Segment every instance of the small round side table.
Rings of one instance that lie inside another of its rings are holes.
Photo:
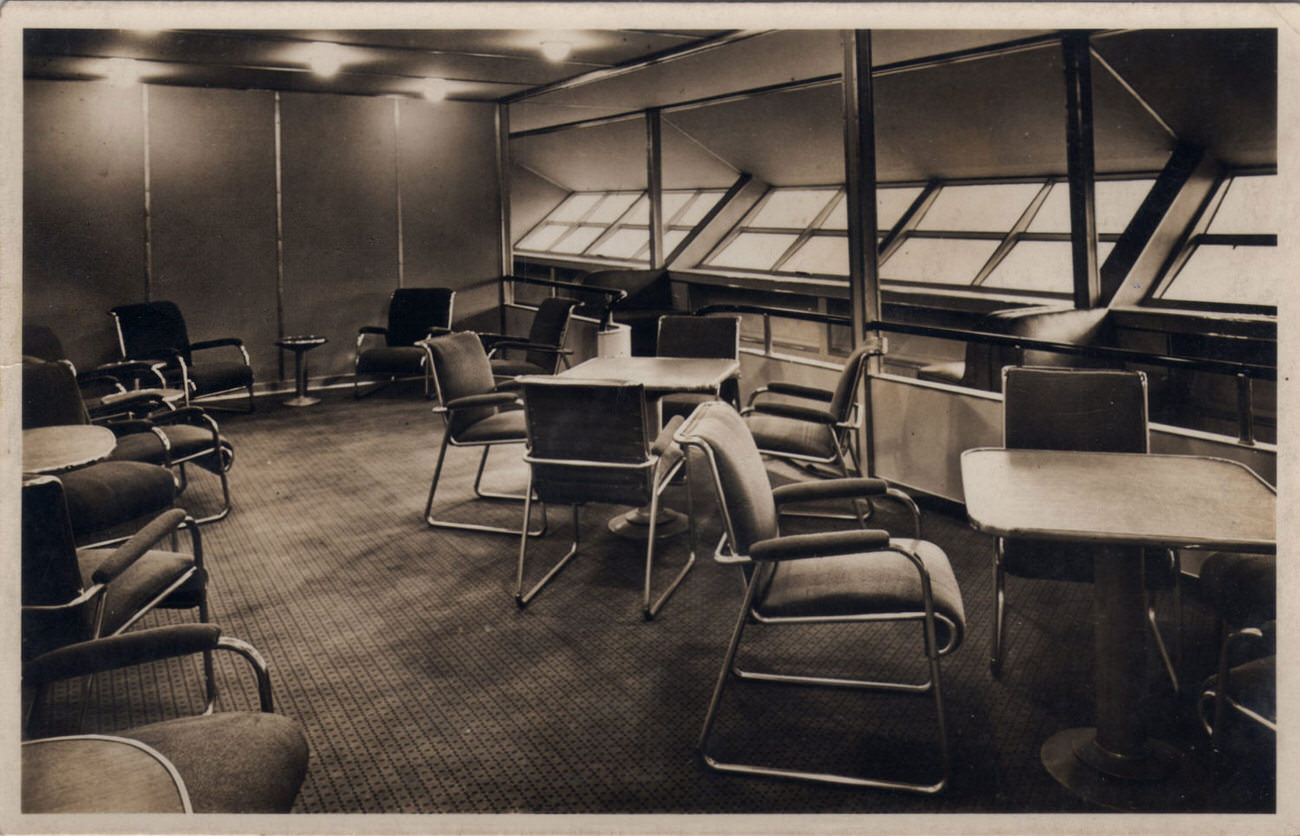
[[[298,335],[285,337],[277,340],[275,344],[281,348],[293,351],[295,355],[296,396],[291,399],[284,401],[285,406],[300,407],[312,405],[319,402],[319,398],[307,396],[307,367],[305,355],[308,351],[327,342],[327,338],[322,336],[308,335]]]

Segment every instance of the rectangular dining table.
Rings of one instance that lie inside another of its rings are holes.
[[[1146,681],[1145,610],[1142,551],[1143,547],[1204,548],[1248,552],[1275,552],[1276,490],[1248,468],[1233,460],[1202,456],[985,448],[964,451],[960,461],[968,518],[976,530],[1000,536],[1086,543],[1094,546],[1094,633],[1096,680],[1096,727],[1061,730],[1044,743],[1041,754],[1045,767],[1062,784],[1089,801],[1117,810],[1172,810],[1194,803],[1203,777],[1175,747],[1149,737],[1141,708]]]
[[[724,382],[739,375],[739,361],[732,358],[698,358],[638,356],[592,358],[561,372],[556,376],[567,379],[598,380],[638,383],[644,386],[647,399],[656,399],[671,393],[694,392],[716,394]],[[638,508],[610,519],[609,527],[614,533],[633,539],[646,539],[649,528],[649,512],[647,508]],[[683,513],[661,506],[655,527],[656,539],[680,533],[688,527]]]

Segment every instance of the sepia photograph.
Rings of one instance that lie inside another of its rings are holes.
[[[1295,277],[1297,6],[1249,3],[184,3],[12,0],[0,7],[0,479],[4,673],[0,827],[7,833],[1040,833],[1297,832],[1277,661],[1291,611],[1276,568],[1291,526],[1282,438],[1294,360],[1278,349]]]

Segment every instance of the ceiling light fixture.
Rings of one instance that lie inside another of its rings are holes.
[[[344,49],[338,44],[327,42],[319,42],[311,45],[307,55],[307,60],[313,73],[323,77],[330,77],[337,73],[343,63],[344,57]]]
[[[110,85],[116,87],[128,87],[138,82],[140,75],[137,63],[133,60],[125,58],[110,58],[105,63],[105,77]]]
[[[572,50],[572,44],[564,41],[542,41],[540,45],[541,52],[548,60],[556,62],[561,61],[568,57]]]
[[[449,86],[447,81],[442,78],[427,78],[423,80],[422,88],[423,96],[430,101],[440,101],[446,98]]]

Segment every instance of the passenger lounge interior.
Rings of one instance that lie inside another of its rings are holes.
[[[21,556],[21,639],[11,689],[16,826],[43,812],[498,815],[481,826],[520,830],[527,814],[606,814],[609,828],[723,826],[707,814],[764,814],[760,825],[793,831],[827,824],[819,814],[1249,813],[1253,833],[1287,820],[1286,761],[1277,736],[1278,328],[1287,186],[1279,178],[1279,52],[1292,36],[1267,14],[1187,29],[1065,16],[1056,28],[979,25],[902,27],[845,14],[811,28],[738,28],[718,6],[697,21],[649,10],[609,28],[557,29],[496,19],[458,28],[396,12],[391,26],[322,24],[299,12],[295,28],[235,28],[195,13],[82,25],[29,4],[7,7],[6,44],[21,47],[21,98],[8,94],[23,183],[5,257],[6,309],[22,316],[2,363],[9,445],[6,551]]]

